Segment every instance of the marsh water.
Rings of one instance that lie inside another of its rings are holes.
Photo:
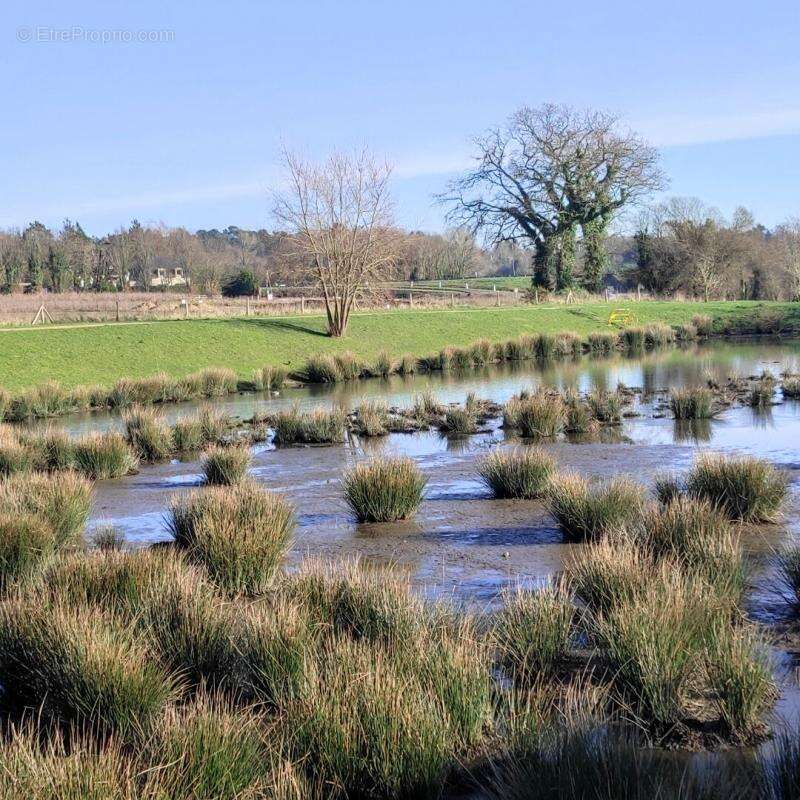
[[[435,599],[448,598],[480,608],[491,608],[503,588],[516,583],[537,584],[560,570],[571,549],[538,501],[493,500],[476,475],[477,459],[491,448],[512,440],[496,420],[478,435],[449,437],[436,432],[397,434],[371,439],[352,438],[343,445],[277,449],[268,443],[254,447],[252,476],[266,487],[283,493],[296,504],[298,524],[290,565],[309,555],[331,558],[359,556],[378,568],[406,571],[419,591]],[[773,554],[788,538],[800,536],[800,402],[775,396],[773,406],[763,411],[733,406],[715,420],[680,425],[663,410],[664,393],[673,387],[704,384],[710,375],[722,381],[730,375],[753,376],[766,369],[777,375],[783,370],[800,371],[800,341],[713,342],[630,357],[584,358],[541,366],[529,362],[466,373],[434,373],[283,390],[277,395],[237,395],[214,402],[216,407],[242,419],[282,408],[340,405],[350,410],[366,399],[383,399],[390,405],[411,406],[414,395],[430,389],[441,402],[462,402],[468,393],[501,403],[523,389],[543,385],[587,391],[596,388],[614,389],[619,383],[642,389],[623,424],[583,441],[562,440],[542,445],[554,455],[561,468],[602,479],[622,472],[649,486],[659,471],[686,471],[700,449],[757,454],[789,472],[791,489],[781,524],[747,530],[745,541],[753,561],[753,586],[749,596],[750,614],[779,631],[790,610],[786,597],[777,590]],[[200,484],[199,463],[175,461],[142,468],[136,476],[97,483],[91,526],[109,523],[123,530],[131,547],[169,539],[163,516],[170,496]],[[342,500],[341,474],[354,463],[377,453],[410,455],[428,477],[424,502],[413,519],[391,524],[356,524]],[[783,685],[778,715],[800,725],[800,692],[793,677],[798,660],[791,635],[776,649]],[[120,427],[120,416],[107,413],[68,418],[58,423],[74,433]],[[163,408],[170,421],[197,411],[192,403]]]

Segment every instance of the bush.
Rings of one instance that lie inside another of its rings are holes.
[[[301,413],[296,407],[288,411],[282,411],[277,414],[273,424],[275,445],[286,445],[302,443],[323,444],[341,443],[345,438],[346,420],[344,413],[339,409],[330,410],[316,409],[309,413]]]
[[[229,278],[223,285],[221,289],[222,295],[226,297],[253,297],[258,295],[259,291],[259,283],[254,273],[250,270],[242,269],[236,274]]]
[[[172,432],[160,414],[153,409],[139,406],[134,408],[123,415],[123,421],[126,431],[126,439],[128,443],[140,459],[151,462],[165,459],[170,455],[172,448]]]
[[[228,447],[214,447],[206,455],[202,463],[202,468],[206,484],[213,485],[230,485],[238,483],[245,479],[251,462],[251,455],[247,446],[237,445]]]
[[[76,467],[78,471],[93,479],[108,479],[121,477],[135,471],[138,465],[138,460],[122,435],[114,432],[109,432],[103,434],[95,433],[87,435],[76,441],[74,453]]]
[[[496,449],[479,464],[479,473],[482,480],[497,498],[517,498],[532,499],[541,497],[545,494],[550,478],[555,468],[554,460],[541,450],[527,448],[523,449]]]
[[[787,478],[766,461],[752,457],[730,457],[714,454],[704,454],[697,459],[686,480],[687,491],[696,497],[715,503],[733,519],[754,522],[773,522],[777,520],[787,489]]]
[[[17,715],[33,708],[42,718],[78,723],[100,733],[131,734],[147,728],[154,718],[175,695],[175,680],[155,666],[149,653],[127,625],[98,610],[69,609],[59,605],[51,606],[34,601],[13,601],[0,608],[0,671],[4,688],[3,700],[7,708]]]
[[[584,478],[572,473],[553,475],[547,497],[547,506],[564,533],[570,538],[577,540],[593,540],[605,534],[623,530],[640,520],[644,506],[644,493],[642,487],[626,478],[618,477],[604,484],[592,486]]]
[[[79,543],[91,509],[92,486],[88,480],[72,472],[64,472],[55,476],[39,473],[19,474],[0,481],[0,506],[6,513],[16,515],[32,515],[44,521],[52,529],[56,548],[73,546]]]
[[[574,610],[569,593],[563,584],[555,584],[535,591],[524,591],[519,588],[512,593],[505,593],[503,609],[499,612],[493,628],[501,662],[517,681],[529,685],[554,676],[570,648]]]
[[[369,462],[361,463],[344,475],[343,483],[346,500],[360,522],[387,522],[406,518],[414,513],[421,502],[426,480],[414,462],[406,458],[378,458]]]
[[[173,500],[168,515],[168,526],[178,545],[185,550],[190,559],[204,567],[214,582],[229,594],[259,595],[269,586],[291,542],[295,523],[293,507],[280,496],[263,490],[251,482],[243,482],[231,487],[210,487]]]

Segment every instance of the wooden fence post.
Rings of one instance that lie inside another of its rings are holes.
[[[455,293],[453,292],[451,292],[451,307],[455,308]]]
[[[413,292],[409,290],[409,304],[410,308],[413,308],[414,304],[413,296]]]
[[[301,313],[305,313],[305,297],[301,295],[300,301],[300,305]]]
[[[117,298],[115,301],[115,314],[116,322],[120,322],[120,308],[119,301]]]

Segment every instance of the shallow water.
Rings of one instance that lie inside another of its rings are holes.
[[[277,449],[267,444],[254,448],[252,476],[269,488],[284,493],[297,506],[298,528],[290,565],[309,555],[331,558],[358,556],[377,566],[406,571],[421,593],[436,599],[449,598],[481,609],[495,605],[500,589],[516,583],[537,584],[560,570],[571,549],[538,502],[492,500],[476,474],[476,460],[490,449],[507,441],[498,419],[483,434],[451,438],[436,432],[392,435],[334,446]],[[800,369],[800,342],[747,342],[711,344],[648,354],[639,358],[616,357],[559,362],[542,370],[530,363],[462,374],[442,373],[284,390],[277,396],[239,395],[215,402],[214,406],[241,418],[292,406],[339,405],[349,409],[366,399],[383,398],[391,405],[411,405],[415,394],[430,389],[442,402],[462,402],[469,392],[499,402],[537,384],[576,389],[615,388],[619,382],[644,390],[633,406],[638,415],[587,443],[562,441],[541,445],[553,454],[561,467],[601,479],[625,472],[648,486],[659,471],[686,471],[701,448],[763,456],[790,473],[790,494],[782,523],[747,531],[745,542],[755,564],[748,611],[758,620],[778,626],[790,616],[787,598],[774,590],[776,579],[772,553],[789,537],[800,536],[800,401],[782,401],[777,391],[773,408],[758,412],[746,407],[730,408],[717,420],[678,424],[662,411],[663,392],[672,387],[703,384],[710,373],[722,381],[733,372],[744,376]],[[200,484],[199,463],[175,461],[143,468],[137,476],[97,483],[90,527],[109,522],[123,530],[130,545],[139,546],[168,539],[163,515],[170,496]],[[429,479],[423,503],[414,519],[389,525],[355,524],[342,498],[341,476],[349,466],[378,452],[412,456]],[[794,728],[800,727],[800,693],[796,634],[785,639],[776,653],[783,689],[776,713]],[[105,413],[68,418],[56,423],[73,433],[120,427],[120,415]],[[163,408],[170,421],[195,412],[196,403]]]

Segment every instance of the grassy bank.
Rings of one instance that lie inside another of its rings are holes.
[[[507,308],[366,313],[353,315],[347,337],[335,340],[326,337],[323,317],[250,318],[86,325],[0,331],[0,386],[13,391],[54,379],[68,387],[91,384],[109,385],[121,377],[146,377],[162,370],[178,377],[207,366],[228,366],[243,378],[251,378],[253,370],[271,364],[299,370],[311,354],[350,351],[365,359],[374,359],[382,349],[397,357],[404,353],[422,356],[449,345],[464,346],[484,337],[496,342],[523,333],[571,331],[581,334],[608,329],[609,312],[619,306],[611,302],[571,306],[531,306]],[[800,330],[800,305],[752,302],[681,303],[675,302],[644,302],[629,305],[639,325],[659,321],[672,325],[686,324],[697,313],[712,315],[716,332],[732,331],[767,332],[777,324],[784,331]]]

